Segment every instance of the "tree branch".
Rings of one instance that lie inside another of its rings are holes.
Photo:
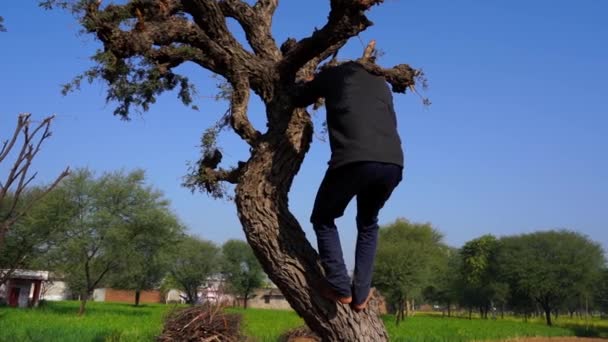
[[[358,34],[373,24],[363,13],[372,6],[383,2],[383,0],[331,0],[331,9],[328,20],[324,27],[316,31],[310,36],[292,44],[288,47],[284,45],[282,49],[285,56],[281,63],[280,68],[283,76],[287,81],[294,80],[296,72],[308,62],[314,58],[319,56],[329,49],[335,46],[342,46],[350,38]]]
[[[230,123],[234,131],[245,141],[251,146],[254,146],[261,135],[261,133],[255,129],[248,118],[247,114],[250,91],[249,81],[245,75],[242,74],[233,76],[231,84],[233,89],[231,95],[230,104]]]
[[[241,44],[237,41],[229,30],[226,23],[225,14],[222,10],[220,3],[216,0],[183,0],[184,10],[193,17],[194,22],[219,46],[224,50],[224,53],[235,59],[239,60],[240,64],[248,65],[253,60],[257,61],[256,56],[251,54],[245,50]],[[233,66],[234,62],[228,65]]]
[[[218,168],[224,155],[216,148],[211,151],[203,151],[203,157],[197,163],[196,168],[191,168],[190,173],[186,176],[182,185],[194,191],[199,190],[208,194],[215,198],[223,198],[227,195],[224,187],[224,183],[238,184],[247,164],[239,161],[238,166],[230,169]]]
[[[98,37],[104,45],[106,52],[110,52],[119,59],[125,59],[140,55],[162,64],[169,58],[175,66],[187,61],[192,61],[216,73],[225,74],[228,69],[229,59],[222,46],[204,31],[192,24],[185,18],[178,16],[167,16],[178,9],[177,5],[168,10],[166,15],[146,15],[157,9],[154,5],[164,2],[151,1],[146,3],[148,7],[141,9],[130,3],[126,5],[111,5],[100,11],[97,6],[89,6],[84,19],[86,28]],[[132,31],[123,31],[120,25],[129,19],[138,19]],[[178,44],[189,45],[186,47]],[[116,13],[122,13],[121,17]],[[158,50],[155,46],[161,46]]]
[[[5,181],[0,183],[0,207],[4,207],[8,208],[1,219],[0,224],[0,247],[2,247],[5,235],[12,225],[13,225],[24,215],[43,197],[55,188],[61,180],[69,174],[69,168],[62,172],[51,185],[31,199],[19,211],[17,208],[21,195],[29,185],[31,181],[35,178],[36,174],[28,176],[28,172],[32,162],[40,150],[42,143],[51,136],[50,129],[50,125],[55,116],[50,116],[42,120],[43,121],[30,132],[30,120],[31,114],[28,113],[19,115],[16,129],[11,139],[4,143],[0,155],[0,162],[3,162],[14,146],[19,135],[23,134],[23,140],[22,145],[10,170]],[[11,189],[13,194],[9,203],[5,203],[6,197]],[[31,142],[38,136],[38,140],[34,143]]]
[[[281,54],[271,33],[271,27],[272,17],[277,4],[276,0],[259,1],[252,7],[240,0],[222,0],[218,3],[225,15],[234,19],[239,23],[245,32],[246,38],[254,52],[260,57],[268,60],[279,61]]]

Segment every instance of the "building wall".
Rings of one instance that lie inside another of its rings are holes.
[[[127,290],[120,290],[108,288],[103,289],[96,289],[94,293],[94,300],[97,301],[113,302],[134,303],[135,301],[135,291]],[[142,291],[140,297],[140,303],[161,303],[162,301],[161,295],[159,291],[155,290],[151,291]]]
[[[93,293],[93,300],[97,302],[104,302],[106,299],[106,289],[104,288],[98,288],[100,289],[95,289]]]
[[[167,292],[165,300],[166,303],[185,303],[185,301],[182,296],[186,296],[184,295],[186,294],[179,290],[175,289],[172,289]]]
[[[248,300],[247,304],[249,308],[268,309],[289,310],[293,309],[283,296],[275,289],[271,290],[267,289],[259,289],[254,292],[254,297]],[[243,299],[239,298],[237,301],[236,305],[240,307],[244,306]]]
[[[68,300],[70,296],[70,292],[69,291],[66,283],[62,281],[43,281],[43,287],[41,293],[41,300],[54,301],[59,301]]]

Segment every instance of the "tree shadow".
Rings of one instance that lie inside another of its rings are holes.
[[[587,326],[575,324],[562,324],[561,327],[568,329],[574,332],[575,336],[580,337],[589,337],[608,338],[608,326],[600,326],[591,324]]]

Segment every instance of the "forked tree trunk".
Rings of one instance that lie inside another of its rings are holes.
[[[242,224],[248,241],[269,277],[279,287],[286,299],[312,330],[325,341],[360,341],[379,342],[388,340],[384,325],[374,310],[369,309],[357,314],[348,306],[329,302],[321,297],[313,285],[322,276],[317,254],[310,244],[296,219],[288,209],[288,193],[293,180],[301,165],[304,157],[309,148],[312,136],[312,126],[309,115],[304,110],[296,110],[293,114],[276,112],[269,106],[269,116],[281,115],[292,120],[282,125],[285,130],[273,128],[275,133],[269,133],[252,152],[252,156],[239,181],[236,191],[236,202],[239,218]]]

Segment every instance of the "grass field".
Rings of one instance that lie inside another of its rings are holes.
[[[99,303],[93,302],[87,303],[87,314],[82,317],[77,317],[78,307],[78,302],[50,302],[43,307],[35,309],[26,309],[0,308],[0,341],[5,342],[21,341],[44,342],[58,341],[56,342],[113,341],[129,342],[136,341],[151,341],[161,332],[164,315],[173,307],[159,304],[147,305],[137,308],[127,304]]]
[[[78,302],[51,302],[41,309],[24,309],[0,308],[0,341],[63,341],[109,341],[113,342],[152,341],[160,333],[164,316],[175,307],[162,305],[145,305],[139,308],[126,304],[99,303],[89,302],[87,316],[77,317]],[[571,320],[565,317],[557,320],[558,327],[546,327],[541,321],[524,323],[520,319],[488,320],[456,318],[443,318],[437,315],[420,315],[408,318],[397,327],[392,316],[385,316],[384,320],[392,341],[423,342],[445,342],[503,340],[509,338],[536,336],[591,336],[608,338],[608,321],[591,321]],[[246,309],[229,309],[230,311],[243,314],[243,333],[259,342],[274,342],[285,331],[299,326],[304,323],[294,312],[285,311]]]

